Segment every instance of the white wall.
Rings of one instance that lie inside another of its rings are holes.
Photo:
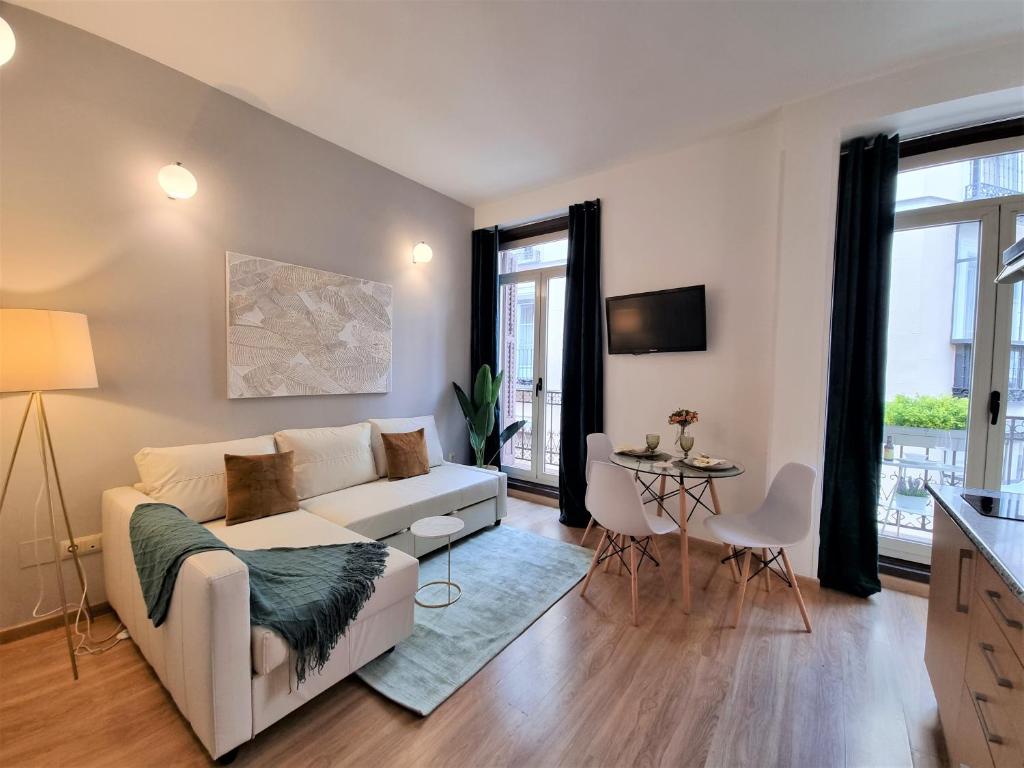
[[[821,468],[823,453],[838,157],[841,141],[852,136],[897,130],[907,133],[925,133],[947,127],[1024,111],[1024,39],[1018,37],[1015,41],[910,68],[784,108],[780,114],[780,133],[783,156],[779,230],[778,318],[775,335],[774,382],[771,406],[772,418],[768,473],[773,473],[787,461],[799,461]],[[812,530],[804,545],[793,549],[794,567],[801,573],[816,574],[818,547],[818,509]],[[989,103],[977,95],[997,93]]]
[[[235,98],[108,41],[18,7],[2,5],[3,16],[15,29],[19,51],[0,71],[2,87],[0,239],[1,305],[85,312],[89,317],[100,388],[47,394],[47,409],[75,534],[99,533],[102,490],[138,481],[131,456],[142,447],[224,440],[294,427],[346,424],[370,417],[436,413],[445,449],[468,459],[465,427],[449,382],[468,380],[471,209],[286,123]],[[224,254],[227,249],[391,283],[394,287],[393,380],[389,394],[226,399]],[[0,523],[0,627],[29,620],[36,594],[35,570],[21,567],[18,544],[32,541],[32,515],[40,482],[37,446],[31,425]],[[169,201],[155,182],[158,168],[179,158],[196,174],[200,191],[191,201]],[[0,466],[7,466],[26,395],[0,397]],[[93,601],[104,600],[100,556],[83,557]],[[411,248],[420,239],[431,243],[435,256],[430,264],[411,264]],[[47,608],[55,605],[53,566],[46,566]]]
[[[719,483],[723,506],[735,510],[755,505],[764,489],[767,459],[774,310],[775,253],[779,167],[776,127],[770,122],[741,132],[552,187],[476,208],[476,226],[480,227],[526,219],[595,197],[602,200],[602,278],[604,296],[698,284],[708,285],[708,352],[606,356],[606,428],[615,443],[641,445],[647,432],[660,432],[665,442],[675,437],[666,416],[678,406],[700,410],[701,420],[693,429],[698,450],[734,457],[748,465],[747,474]],[[694,535],[705,536],[698,522]]]
[[[606,423],[614,441],[640,443],[644,432],[658,430],[670,437],[664,416],[677,405],[700,410],[702,419],[695,431],[698,449],[734,456],[748,465],[743,478],[720,483],[725,510],[749,509],[762,496],[772,475],[788,460],[822,468],[838,156],[841,140],[884,130],[918,134],[1024,112],[1024,38],[913,67],[785,107],[748,130],[554,186],[477,206],[476,227],[515,223],[558,211],[574,202],[600,197],[603,203],[603,274],[605,295],[699,283],[708,285],[709,352],[607,358]],[[791,553],[797,572],[816,574],[820,502],[816,502],[812,531]]]

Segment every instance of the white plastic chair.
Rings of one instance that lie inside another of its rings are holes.
[[[592,464],[596,461],[607,462],[614,451],[613,444],[606,433],[592,433],[587,436],[587,446],[585,476],[589,485]],[[594,519],[592,515],[590,520],[580,541],[582,547],[594,524]]]
[[[625,551],[629,551],[628,569],[631,579],[632,623],[635,627],[638,622],[638,569],[645,559],[651,560],[657,567],[661,558],[654,536],[677,531],[677,525],[669,518],[649,514],[645,509],[637,486],[629,470],[607,462],[595,461],[590,466],[586,499],[586,505],[594,520],[604,529],[580,592],[584,596],[595,571],[601,563],[609,558],[617,557],[620,563],[625,563]],[[652,547],[658,559],[647,550]]]
[[[732,627],[738,626],[743,606],[747,582],[763,571],[766,589],[770,591],[772,573],[792,588],[807,632],[811,632],[811,625],[802,596],[785,548],[803,540],[810,531],[813,487],[816,475],[815,470],[803,464],[789,463],[782,467],[774,478],[765,501],[754,512],[741,514],[716,516],[707,520],[705,525],[715,536],[723,541],[723,557],[710,575],[705,585],[706,590],[720,566],[732,559],[743,558]],[[758,552],[759,569],[750,575],[752,553]],[[781,558],[785,573],[772,567]]]

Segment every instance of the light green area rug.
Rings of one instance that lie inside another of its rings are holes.
[[[357,671],[358,676],[382,695],[423,716],[432,712],[584,577],[594,551],[502,525],[484,530],[452,545],[452,580],[462,586],[463,597],[449,607],[432,609],[415,606],[415,631],[390,654],[381,656]],[[447,549],[441,549],[420,560],[420,584],[447,577]],[[424,601],[441,602],[447,598],[446,587],[436,585],[420,593]]]

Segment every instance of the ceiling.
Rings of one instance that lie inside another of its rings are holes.
[[[637,3],[615,2],[276,2],[23,0],[20,4],[113,41],[232,94],[295,125],[470,205],[601,169],[641,156],[671,149],[759,117],[781,105],[939,55],[1003,40],[1024,31],[1024,4],[1018,0],[826,0],[795,2],[773,0]]]

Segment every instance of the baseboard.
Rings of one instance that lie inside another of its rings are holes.
[[[59,614],[11,626],[0,630],[0,646],[54,629],[63,626],[63,619]],[[112,611],[108,601],[91,605],[93,618],[103,615]],[[71,621],[75,620],[72,612],[69,616]]]
[[[518,478],[509,476],[507,479],[507,485],[508,489],[545,497],[557,500],[559,497],[559,492],[557,487],[525,480]]]
[[[553,498],[547,495],[542,495],[527,491],[516,489],[509,487],[507,496],[554,508],[559,508],[559,502],[557,496]]]
[[[888,590],[901,592],[925,598],[929,597],[929,584],[918,581],[880,573],[880,582],[883,588]]]

